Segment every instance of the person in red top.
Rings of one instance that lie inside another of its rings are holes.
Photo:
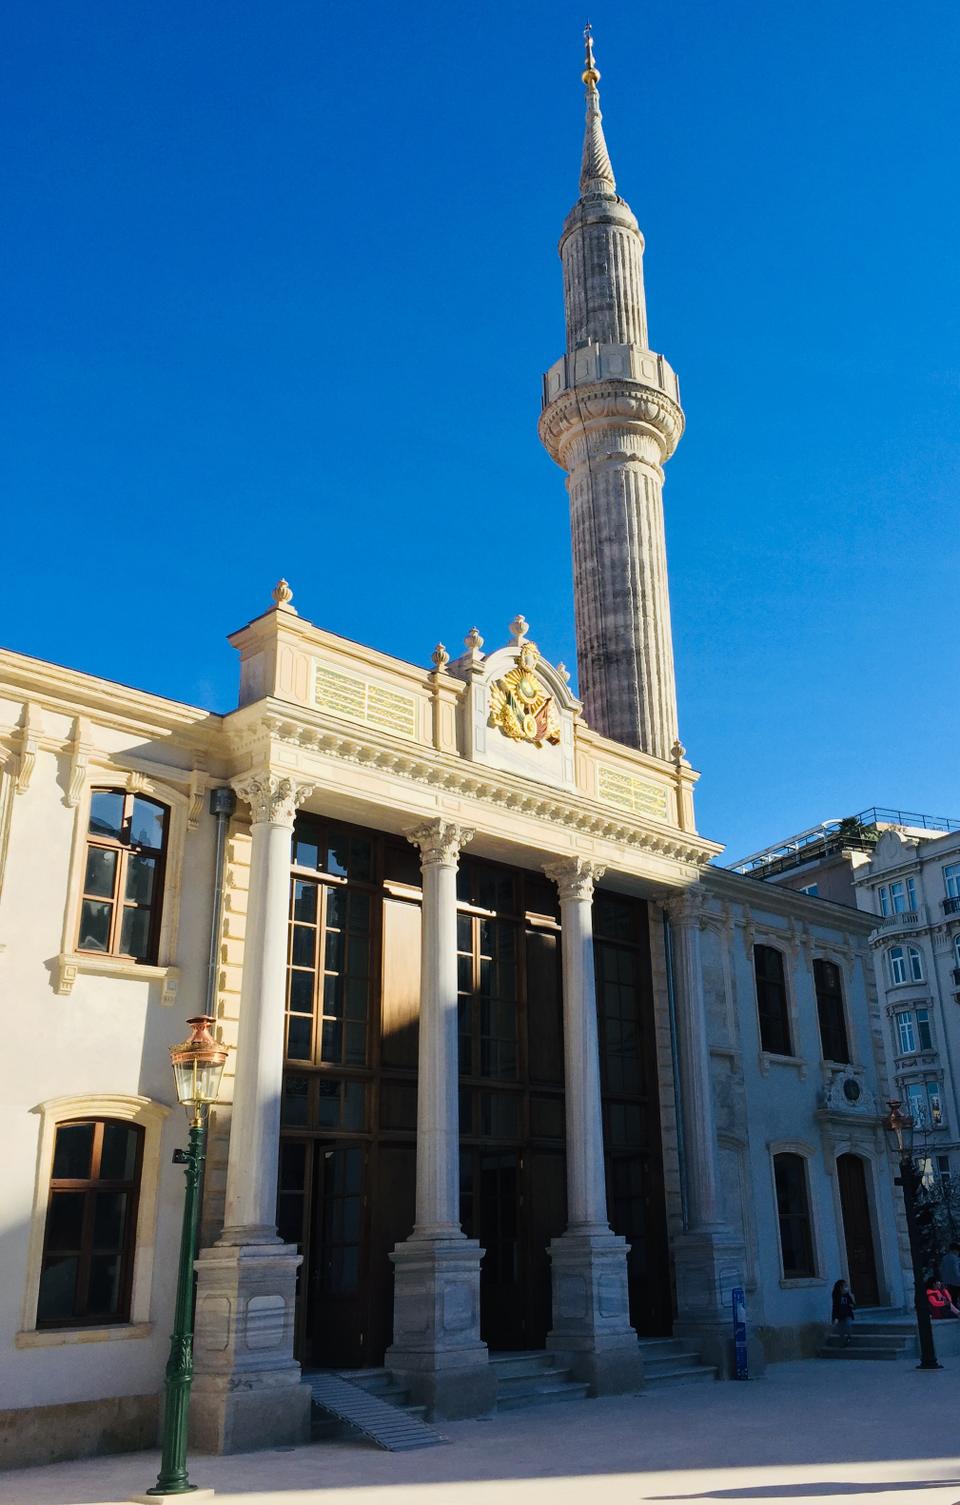
[[[950,1317],[960,1317],[960,1310],[954,1305],[949,1292],[942,1281],[936,1280],[927,1289],[926,1295],[932,1318],[937,1319],[942,1319]]]

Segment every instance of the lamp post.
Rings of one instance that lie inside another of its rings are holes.
[[[916,1195],[921,1178],[913,1155],[914,1121],[911,1115],[900,1113],[900,1100],[889,1100],[890,1113],[883,1122],[898,1157],[900,1174],[897,1182],[902,1189],[914,1279],[914,1295],[921,1360],[917,1368],[925,1370],[941,1369],[935,1350],[929,1304],[926,1295],[922,1254],[916,1215]]]
[[[189,1126],[189,1148],[174,1151],[173,1162],[184,1166],[186,1183],[174,1325],[165,1376],[161,1463],[156,1485],[146,1493],[154,1497],[194,1492],[187,1473],[187,1436],[188,1410],[193,1368],[193,1304],[195,1280],[194,1267],[200,1211],[200,1188],[204,1158],[209,1104],[216,1103],[228,1050],[209,1034],[214,1019],[206,1014],[187,1020],[193,1032],[189,1039],[170,1049],[178,1099],[187,1111]]]

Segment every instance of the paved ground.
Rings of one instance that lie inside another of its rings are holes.
[[[550,1505],[807,1505],[960,1505],[960,1361],[938,1373],[920,1373],[904,1362],[817,1362],[776,1365],[762,1381],[686,1387],[638,1397],[587,1401],[442,1426],[450,1444],[403,1456],[345,1442],[223,1458],[197,1457],[190,1468],[194,1484],[214,1488],[216,1505]],[[0,1474],[0,1505],[115,1505],[148,1488],[156,1476],[156,1454],[137,1454]]]

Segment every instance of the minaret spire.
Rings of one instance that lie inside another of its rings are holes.
[[[567,473],[573,550],[579,688],[588,724],[605,736],[669,763],[678,734],[662,501],[663,466],[676,447],[684,427],[677,378],[663,357],[650,349],[643,277],[643,237],[628,204],[618,195],[602,128],[592,32],[585,30],[586,124],[579,197],[566,220],[560,240],[566,322],[566,354],[546,373],[539,433],[549,453]]]
[[[586,120],[580,180],[580,192],[582,197],[598,194],[615,194],[616,186],[612,167],[603,132],[598,86],[601,75],[596,67],[593,50],[592,28],[589,21],[584,29],[585,49],[585,65],[582,78],[586,88]]]

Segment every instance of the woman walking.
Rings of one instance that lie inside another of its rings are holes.
[[[836,1325],[846,1347],[851,1341],[851,1326],[854,1319],[856,1304],[852,1294],[848,1288],[844,1279],[838,1279],[832,1290],[832,1323]]]

